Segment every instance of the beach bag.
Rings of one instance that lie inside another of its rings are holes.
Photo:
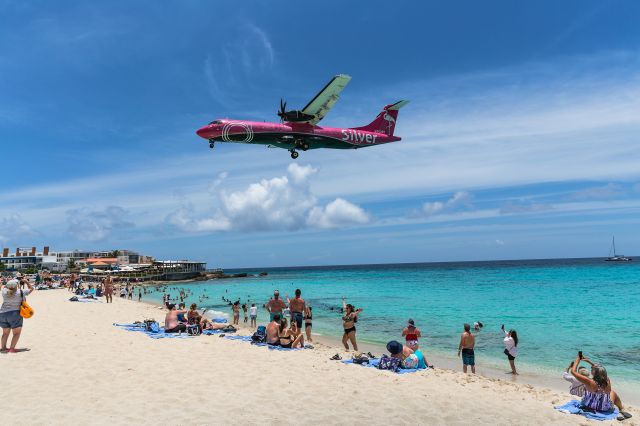
[[[192,325],[188,325],[187,328],[187,334],[194,336],[197,336],[201,334],[202,330],[200,325],[199,324],[196,324]]]
[[[266,327],[264,326],[258,326],[256,331],[251,337],[252,342],[255,343],[265,343],[266,341]]]
[[[235,333],[237,330],[234,326],[230,325],[228,325],[222,329],[223,332],[228,333]]]
[[[148,319],[143,321],[144,325],[145,331],[151,332],[152,330],[152,324],[156,322],[154,319]]]
[[[159,333],[160,331],[160,327],[158,322],[154,320],[146,320],[144,321],[145,327],[145,331],[153,333]]]
[[[378,366],[378,369],[383,370],[389,370],[395,372],[397,372],[400,368],[401,361],[398,358],[394,358],[383,355],[380,359]]]
[[[352,358],[352,362],[355,364],[360,364],[360,365],[364,364],[368,364],[370,361],[369,357],[367,355],[361,354]]]
[[[20,316],[24,318],[31,318],[34,314],[34,310],[27,303],[22,290],[21,291],[22,301],[20,307]]]

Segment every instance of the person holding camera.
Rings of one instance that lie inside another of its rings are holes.
[[[585,386],[584,395],[581,401],[581,406],[587,409],[599,412],[607,412],[612,411],[614,405],[619,408],[620,415],[617,420],[625,420],[633,416],[625,411],[621,400],[619,396],[612,388],[606,369],[583,356],[582,351],[579,351],[571,369],[572,375]],[[591,365],[591,377],[581,374],[579,368],[580,362],[585,362]]]
[[[504,344],[505,346],[504,353],[508,358],[511,370],[508,374],[518,375],[515,364],[515,359],[517,355],[518,351],[518,336],[516,330],[512,329],[507,332],[503,324],[500,329],[505,333]]]
[[[18,290],[19,282],[17,279],[12,279],[2,286],[0,291],[3,298],[3,302],[0,308],[0,326],[2,329],[2,335],[0,343],[0,352],[17,353],[16,346],[21,334],[23,323],[23,318],[20,314],[20,307],[24,298],[35,289],[27,279],[24,284],[28,287],[24,290]],[[12,339],[9,347],[6,347],[10,333],[12,333]]]

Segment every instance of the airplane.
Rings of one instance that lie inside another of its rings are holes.
[[[280,101],[280,109],[277,114],[281,119],[280,123],[222,119],[216,119],[197,130],[196,134],[209,141],[210,148],[214,148],[216,142],[223,142],[266,145],[286,149],[290,152],[292,160],[299,157],[298,149],[304,151],[321,148],[344,149],[355,149],[400,141],[401,137],[393,136],[399,110],[410,101],[404,100],[385,106],[373,121],[365,126],[349,128],[334,128],[317,126],[318,124],[339,99],[339,95],[351,79],[350,75],[336,75],[302,110],[286,111],[286,102]]]

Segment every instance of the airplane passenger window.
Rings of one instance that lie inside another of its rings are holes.
[[[209,123],[210,124],[221,124],[223,123],[219,120],[215,120]]]

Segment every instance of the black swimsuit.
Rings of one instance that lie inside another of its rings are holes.
[[[309,316],[305,316],[305,327],[311,327],[312,325],[312,315],[307,315]]]
[[[355,322],[357,322],[358,321],[354,318],[351,318],[351,317],[347,315],[342,317],[343,322],[353,322],[354,324],[352,327],[344,329],[344,334],[347,335],[352,332],[354,332],[356,331]]]

